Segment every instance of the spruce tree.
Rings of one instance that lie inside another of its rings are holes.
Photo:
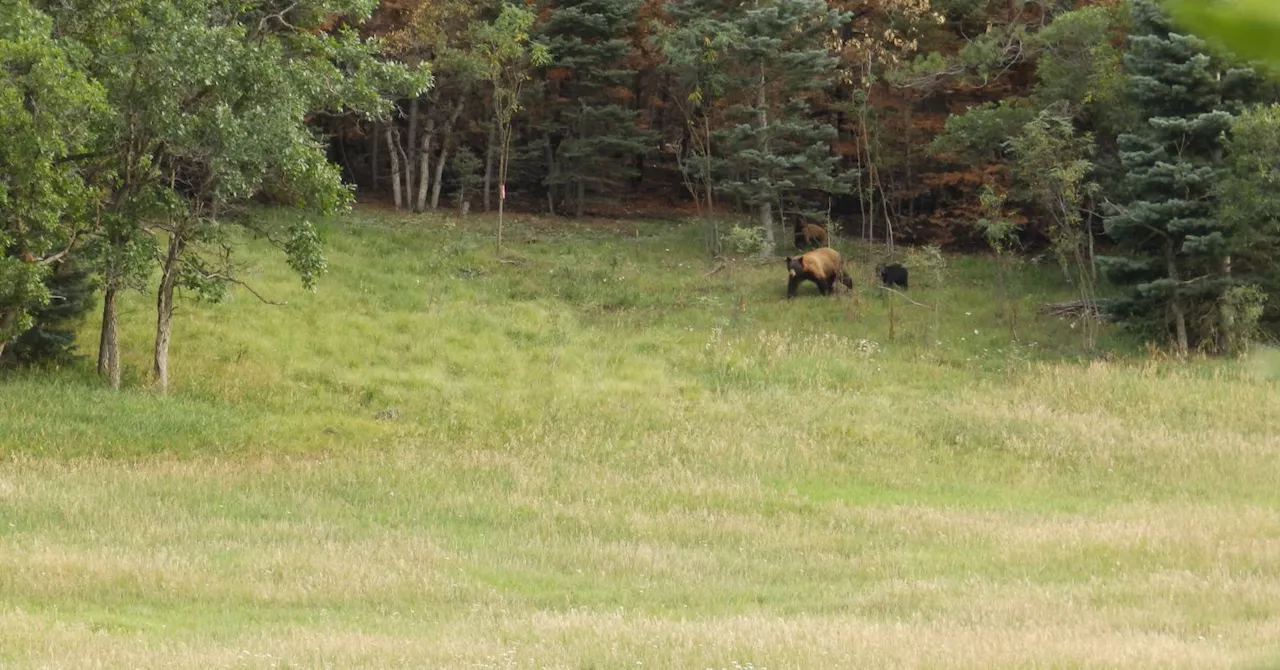
[[[51,299],[48,303],[32,313],[33,326],[12,341],[6,349],[0,362],[4,365],[67,364],[76,358],[76,332],[93,306],[95,285],[89,272],[71,260],[60,264],[43,280]]]
[[[1230,69],[1225,59],[1210,53],[1204,40],[1176,32],[1166,14],[1151,0],[1138,0],[1134,6],[1134,29],[1124,61],[1130,84],[1130,94],[1138,112],[1138,123],[1132,132],[1119,135],[1118,144],[1125,174],[1118,200],[1124,204],[1104,222],[1107,234],[1116,242],[1118,255],[1098,257],[1099,266],[1113,283],[1124,288],[1124,294],[1110,303],[1111,312],[1121,320],[1143,328],[1171,332],[1180,353],[1198,345],[1221,348],[1219,299],[1231,281],[1228,231],[1217,215],[1214,193],[1234,112],[1239,109],[1240,93],[1247,93],[1256,78],[1249,68]]]
[[[555,203],[557,189],[573,200],[575,215],[582,215],[588,191],[607,192],[635,174],[634,157],[648,149],[649,134],[636,126],[637,111],[627,103],[637,73],[625,64],[631,45],[627,35],[635,28],[639,0],[558,0],[548,3],[550,10],[540,32],[552,59],[547,72],[547,116],[543,129],[549,163],[546,181]]]
[[[808,102],[830,83],[837,64],[825,41],[849,15],[830,9],[824,0],[753,0],[747,3],[726,3],[722,16],[734,25],[732,32],[742,38],[733,50],[739,99],[725,111],[728,124],[717,133],[722,149],[719,163],[722,189],[754,209],[765,234],[765,253],[772,253],[774,245],[774,205],[807,192],[841,192],[849,181],[836,175],[838,159],[831,150],[837,129],[814,118]]]

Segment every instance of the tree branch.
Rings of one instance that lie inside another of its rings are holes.
[[[50,265],[60,261],[68,255],[72,249],[78,237],[83,231],[77,230],[72,236],[67,246],[62,251],[35,262],[41,265]]]
[[[274,301],[266,298],[259,293],[251,286],[245,282],[230,276],[219,273],[213,273],[201,271],[202,276],[209,279],[215,279],[240,286],[249,292],[263,303],[274,306],[286,306],[288,303]]]

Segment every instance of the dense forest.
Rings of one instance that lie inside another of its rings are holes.
[[[213,0],[9,0],[0,22],[0,233],[0,361],[55,360],[69,350],[67,323],[101,302],[100,372],[119,385],[115,297],[143,286],[156,294],[155,375],[164,387],[175,290],[215,300],[237,279],[233,251],[241,230],[272,240],[307,283],[326,269],[320,243],[303,212],[341,212],[355,197],[417,212],[448,208],[465,213],[510,208],[564,218],[677,210],[706,220],[708,253],[725,254],[724,217],[755,229],[764,255],[789,247],[791,226],[813,220],[840,237],[878,244],[934,245],[959,251],[1052,252],[1087,310],[1162,334],[1177,351],[1233,352],[1280,320],[1280,275],[1270,258],[1279,238],[1272,184],[1280,136],[1280,95],[1263,67],[1182,29],[1155,0],[530,0],[517,4],[492,0],[308,0],[229,3]],[[254,213],[263,201],[295,207],[300,215],[287,225]]]

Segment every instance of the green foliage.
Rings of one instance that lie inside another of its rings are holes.
[[[1274,38],[1280,31],[1280,6],[1270,0],[1164,0],[1165,5],[1173,15],[1186,29],[1199,35],[1219,42],[1235,53],[1247,58],[1262,60],[1274,68],[1280,65],[1280,43]]]
[[[272,239],[308,288],[325,267],[316,236],[305,225],[286,231],[264,229],[244,213],[243,206],[257,196],[324,214],[342,211],[353,197],[328,159],[324,141],[306,122],[314,113],[352,113],[381,117],[391,108],[387,96],[419,93],[430,81],[429,73],[380,59],[381,43],[361,37],[352,27],[320,30],[335,11],[357,23],[370,15],[373,3],[301,0],[282,13],[267,3],[252,2],[229,6],[217,0],[134,0],[108,3],[97,0],[74,0],[49,7],[59,33],[80,44],[88,72],[103,86],[112,113],[90,127],[99,162],[96,181],[108,196],[101,229],[102,271],[109,289],[124,287],[146,275],[158,242],[168,245],[159,292],[160,322],[167,323],[175,284],[209,300],[219,300],[236,280],[234,236],[228,235],[228,226],[245,226]],[[157,372],[161,372],[160,333],[157,329]]]
[[[515,114],[521,107],[521,94],[533,68],[544,66],[550,62],[550,55],[544,44],[530,41],[530,31],[535,17],[531,10],[503,1],[501,12],[493,21],[475,26],[472,31],[476,50],[483,64],[482,75],[489,85],[498,137],[498,166],[497,177],[500,191],[505,191],[513,132],[512,121]],[[499,195],[499,224],[497,232],[497,247],[502,248],[502,215],[504,210],[505,192]]]
[[[532,11],[504,2],[498,16],[492,22],[476,25],[473,31],[477,51],[481,59],[483,77],[491,84],[494,108],[501,125],[509,126],[513,116],[521,107],[520,93],[530,77],[530,68],[543,66],[551,62],[551,57],[545,45],[530,41],[530,32],[535,17]]]
[[[1019,225],[1006,214],[1004,206],[1007,196],[996,193],[995,189],[989,184],[984,184],[979,195],[979,199],[983,215],[975,224],[993,250],[998,254],[1005,254],[1011,252],[1018,243],[1018,237]]]
[[[1112,303],[1116,315],[1133,325],[1153,331],[1172,332],[1176,349],[1186,352],[1192,346],[1224,347],[1224,343],[1208,343],[1213,312],[1229,280],[1230,231],[1218,217],[1214,196],[1215,182],[1223,176],[1220,163],[1233,117],[1229,110],[1240,106],[1231,96],[1249,92],[1241,83],[1252,80],[1249,70],[1236,67],[1208,52],[1203,39],[1173,32],[1169,18],[1150,0],[1135,2],[1135,29],[1125,61],[1141,123],[1133,132],[1119,136],[1120,157],[1125,171],[1121,209],[1106,219],[1106,232],[1117,244],[1120,254],[1097,259],[1111,280],[1128,291]]]
[[[1093,349],[1097,333],[1095,281],[1096,270],[1092,253],[1092,229],[1081,211],[1101,189],[1088,178],[1094,166],[1091,160],[1095,147],[1092,134],[1077,134],[1071,119],[1062,112],[1048,107],[1024,126],[1021,133],[1010,141],[1015,160],[1013,174],[1029,200],[1036,203],[1053,218],[1047,232],[1064,275],[1077,287],[1084,310],[1082,334],[1087,348]]]
[[[65,365],[75,360],[77,332],[88,312],[92,309],[95,285],[89,271],[70,262],[62,262],[47,274],[43,283],[49,296],[48,303],[31,313],[32,326],[9,343],[4,352],[3,365]]]
[[[1033,96],[1047,104],[1057,101],[1069,101],[1083,105],[1094,105],[1104,108],[1120,105],[1125,83],[1121,68],[1121,48],[1112,43],[1128,26],[1127,3],[1088,6],[1061,14],[1034,36],[1034,47],[1038,52],[1036,63],[1037,86]]]
[[[950,264],[939,245],[924,245],[912,248],[908,251],[905,263],[910,269],[913,287],[942,287],[946,285],[950,269]]]
[[[664,56],[661,70],[666,77],[671,100],[680,113],[683,124],[681,135],[689,140],[679,142],[673,152],[686,187],[700,210],[704,207],[709,211],[713,208],[716,187],[714,133],[720,126],[719,108],[733,88],[734,75],[733,50],[742,41],[741,25],[725,18],[721,8],[713,3],[688,0],[667,3],[665,8],[671,21],[653,21],[651,41]],[[708,222],[708,246],[714,255],[718,250],[718,233],[715,223]]]
[[[68,158],[84,151],[91,139],[90,126],[103,112],[103,90],[80,69],[66,41],[55,36],[53,21],[25,0],[9,0],[0,11],[0,353],[8,340],[31,327],[33,312],[45,306],[50,297],[44,281],[49,269],[44,262],[68,251],[86,224],[96,194],[86,187],[78,164]]]
[[[468,201],[471,195],[482,187],[483,181],[481,174],[483,163],[479,156],[468,147],[462,146],[450,157],[450,164],[451,172],[456,184],[456,192],[460,209],[464,202]]]
[[[754,255],[762,253],[765,248],[763,231],[757,227],[742,227],[734,225],[724,234],[724,243],[735,253],[745,255]]]
[[[1262,334],[1261,322],[1269,296],[1256,284],[1238,284],[1231,286],[1224,291],[1220,303],[1220,308],[1223,317],[1220,325],[1231,345],[1231,350],[1227,353],[1241,353],[1250,349],[1252,345],[1260,341]]]
[[[1272,104],[1249,109],[1233,122],[1225,163],[1226,172],[1216,187],[1218,215],[1229,232],[1232,276],[1238,280],[1257,284],[1269,297],[1262,321],[1273,334],[1280,331],[1280,270],[1274,261],[1280,254],[1280,105]]]
[[[944,132],[935,137],[930,147],[932,153],[952,153],[961,161],[988,161],[1003,157],[1008,138],[1016,135],[1019,129],[1034,116],[1036,111],[1021,101],[1002,100],[994,103],[985,103],[969,109],[963,114],[952,115],[947,118]]]
[[[1091,234],[1084,224],[1081,210],[1087,199],[1096,194],[1098,187],[1087,179],[1093,168],[1090,158],[1095,150],[1092,134],[1077,134],[1070,118],[1051,109],[1046,109],[1024,125],[1020,134],[1008,142],[1015,159],[1012,172],[1026,199],[1036,202],[1053,217],[1054,222],[1048,230],[1056,252],[1065,271],[1073,255],[1086,245]]]
[[[50,294],[43,281],[48,270],[47,266],[28,262],[17,256],[7,254],[0,257],[0,304],[5,308],[0,314],[0,345],[33,326],[33,312],[47,304],[50,298]]]
[[[544,180],[554,196],[563,189],[572,197],[577,215],[582,214],[588,192],[608,193],[623,185],[623,180],[636,176],[634,157],[648,152],[654,134],[637,126],[638,111],[630,99],[635,72],[625,64],[631,49],[629,35],[635,28],[640,0],[559,0],[545,3],[546,19],[539,27],[539,40],[545,44],[551,60],[544,67],[558,74],[544,81],[547,98],[541,129],[555,165]]]
[[[671,4],[670,11],[678,18],[697,14],[702,20],[664,34],[661,42],[669,49],[684,94],[692,107],[713,104],[722,94],[725,98],[723,116],[717,114],[715,126],[701,138],[700,155],[714,157],[712,161],[693,161],[695,169],[711,168],[720,191],[761,212],[762,225],[770,220],[773,204],[797,205],[803,198],[848,191],[850,176],[837,173],[839,160],[829,148],[836,137],[835,127],[812,118],[810,102],[832,79],[837,60],[830,54],[826,40],[849,14],[829,8],[823,0],[783,0],[752,5],[718,0],[687,0]],[[687,125],[698,118],[710,124],[708,113],[685,114]],[[772,240],[772,230],[768,231],[766,241]]]

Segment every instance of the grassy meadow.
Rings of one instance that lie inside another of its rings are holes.
[[[221,306],[182,301],[175,319],[170,395],[159,397],[147,386],[155,297],[133,293],[121,305],[126,390],[113,394],[84,366],[0,379],[0,668],[899,668],[1280,668],[1280,359],[1265,354],[1229,361],[1169,361],[1112,328],[1101,334],[1111,358],[1083,357],[1080,333],[1069,321],[1036,314],[1039,303],[1072,297],[1053,262],[1021,264],[1010,281],[1011,304],[1001,311],[988,258],[948,257],[940,274],[914,271],[908,301],[872,286],[872,257],[849,245],[855,290],[822,299],[810,283],[788,302],[782,261],[706,261],[697,225],[675,220],[570,221],[510,216],[504,257],[495,256],[492,218],[403,217],[364,209],[323,226],[331,271],[310,294],[265,245],[243,256],[248,282],[284,306],[265,305],[238,288]],[[96,317],[82,331],[84,353],[96,350]]]

